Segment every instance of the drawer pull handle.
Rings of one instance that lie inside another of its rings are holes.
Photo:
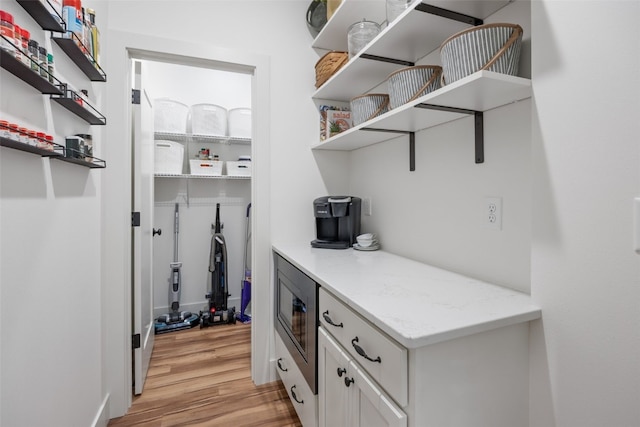
[[[353,379],[354,378],[345,377],[344,381],[346,386],[347,387],[351,386],[349,385],[355,382]]]
[[[282,359],[283,358],[279,358],[277,361],[277,365],[280,370],[287,373],[288,369],[282,367],[281,363]]]
[[[346,369],[344,368],[337,368],[337,373],[338,377],[342,377],[342,375],[346,373]]]
[[[343,323],[342,322],[339,324],[334,323],[330,317],[329,316],[329,311],[327,310],[322,314],[325,321],[329,324],[336,327],[343,327]]]
[[[354,348],[359,355],[372,362],[376,362],[381,363],[381,359],[378,355],[378,357],[374,359],[368,356],[363,348],[356,344],[359,340],[357,336],[351,341],[351,342]]]
[[[304,400],[298,400],[298,399],[294,391],[295,385],[293,385],[290,389],[291,393],[293,398],[297,403],[304,404]]]

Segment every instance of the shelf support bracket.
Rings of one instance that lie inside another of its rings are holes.
[[[415,7],[415,10],[431,14],[449,19],[468,24],[475,26],[483,24],[483,20],[478,18],[456,12],[442,8],[430,5],[423,3],[421,3]]]
[[[389,133],[404,134],[409,134],[409,167],[410,171],[415,171],[415,132],[411,131],[399,130],[386,129],[374,128],[362,128],[359,130],[366,131],[385,132]]]
[[[401,60],[385,57],[383,57],[364,53],[360,55],[360,58],[378,61],[381,62],[385,62],[410,67],[415,65],[415,63],[410,61]]]
[[[475,163],[479,164],[484,162],[484,125],[483,112],[473,110],[451,107],[422,103],[415,105],[415,108],[420,108],[459,113],[474,115],[474,135],[475,157]]]

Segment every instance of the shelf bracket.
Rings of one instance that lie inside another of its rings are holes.
[[[372,128],[362,128],[359,130],[366,131],[385,132],[389,133],[404,134],[409,134],[409,167],[410,171],[415,171],[415,132],[411,131],[399,130],[386,129]]]
[[[415,7],[415,10],[449,19],[468,24],[475,26],[482,25],[484,20],[456,12],[442,8],[430,5],[423,3],[421,3]]]
[[[477,164],[484,163],[484,125],[483,112],[473,110],[451,107],[422,103],[415,105],[416,108],[420,108],[466,114],[474,116],[474,134],[475,156],[475,163]]]
[[[410,61],[401,60],[373,55],[367,54],[361,54],[359,58],[373,60],[381,62],[393,63],[394,64],[401,65],[409,67],[415,65],[415,63]]]

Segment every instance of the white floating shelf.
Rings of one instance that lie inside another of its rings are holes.
[[[342,150],[350,151],[395,138],[406,132],[415,132],[468,116],[469,114],[420,108],[418,104],[425,104],[484,112],[504,105],[531,97],[531,80],[488,71],[480,71],[469,76],[386,113],[326,140],[313,145],[311,149]],[[384,130],[385,131],[363,130],[365,128]]]
[[[471,25],[420,11],[421,1],[416,1],[406,11],[389,25],[366,47],[314,93],[313,98],[340,101],[348,101],[354,97],[366,93],[385,81],[389,74],[409,65],[397,64],[362,58],[362,55],[370,55],[414,63],[436,49],[450,36],[471,26]],[[350,25],[365,18],[380,23],[385,20],[384,1],[343,0],[341,5],[314,41],[312,46],[319,49],[347,51],[347,32]],[[484,19],[509,3],[509,0],[476,1],[465,0],[429,1],[430,5],[435,6],[476,18]]]
[[[157,178],[169,178],[192,179],[207,179],[230,180],[249,180],[252,178],[249,176],[232,176],[226,175],[218,176],[202,175],[180,174],[155,174],[154,176]]]

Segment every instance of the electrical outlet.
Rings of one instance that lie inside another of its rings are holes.
[[[484,222],[488,227],[496,229],[501,230],[502,218],[502,199],[499,197],[486,197],[483,215],[484,215]]]
[[[372,214],[372,202],[371,197],[364,197],[362,200],[362,211],[363,215],[367,216],[371,216]]]

